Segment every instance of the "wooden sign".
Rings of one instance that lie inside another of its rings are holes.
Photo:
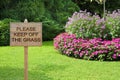
[[[17,23],[13,22],[11,23],[10,24],[10,45],[13,46],[38,46],[42,45],[42,24],[40,23],[31,22],[29,23],[23,23],[19,22]]]
[[[27,19],[25,19],[24,23],[19,22],[21,23],[12,23],[14,22],[10,23],[10,45],[13,46],[24,46],[24,80],[28,80],[28,46],[41,46],[42,44],[42,23],[37,23],[31,22],[29,23],[28,24]]]

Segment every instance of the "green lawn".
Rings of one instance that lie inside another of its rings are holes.
[[[53,44],[52,42],[43,42],[43,46],[41,47],[29,47],[29,80],[120,80],[120,62],[105,62],[93,61],[81,60],[73,58],[68,57],[64,55],[59,54],[59,52],[54,49]],[[24,59],[24,51],[23,47],[0,47],[0,80],[24,80]]]

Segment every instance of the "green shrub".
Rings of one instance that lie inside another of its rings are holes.
[[[33,21],[35,18],[40,17],[41,18],[43,14],[44,16],[45,10],[45,6],[42,0],[37,1],[29,0],[30,1],[24,0],[24,1],[20,1],[17,5],[17,7],[15,11],[17,14],[19,20],[24,21],[25,17],[26,18],[30,21]]]
[[[114,11],[113,10],[112,14],[108,13],[110,14],[107,14],[107,17],[106,26],[108,26],[110,30],[110,33],[113,39],[114,38],[120,37],[120,10],[119,9]]]
[[[43,36],[43,40],[46,41],[53,40],[54,37],[60,33],[64,31],[64,29],[60,27],[60,24],[59,24],[53,20],[47,19],[49,18],[43,18],[46,19],[42,21],[43,27],[42,25],[43,31],[42,30]]]
[[[11,0],[7,2],[10,2],[5,4],[6,5],[1,5],[3,6],[2,10],[0,10],[1,11],[0,15],[0,19],[4,19],[4,18],[8,17],[12,19],[19,20],[22,22],[23,22],[25,18],[27,18],[29,22],[42,22],[43,24],[43,40],[53,40],[53,38],[61,32],[65,31],[64,30],[63,26],[64,26],[69,16],[71,16],[74,11],[78,11],[79,9],[79,7],[73,2],[71,1],[73,0],[49,0],[51,1],[47,0],[18,0],[14,1]],[[14,6],[13,4],[14,2]],[[5,9],[4,7],[5,6]]]
[[[9,19],[3,19],[5,20],[1,20],[0,23],[0,46],[9,45],[10,37],[10,22],[13,22],[17,20]]]
[[[81,12],[75,12],[72,16],[67,23],[65,27],[66,28],[66,32],[70,33],[71,34],[76,34],[77,37],[80,38],[78,37],[85,38],[95,38],[102,37],[102,33],[101,35],[103,29],[102,28],[104,21],[103,19],[99,19],[101,18],[97,15],[90,16],[92,15],[88,12],[84,11],[79,11]]]

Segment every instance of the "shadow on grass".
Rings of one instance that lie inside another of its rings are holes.
[[[30,79],[33,80],[55,80],[50,76],[54,76],[57,72],[62,71],[64,71],[67,66],[63,65],[49,64],[40,64],[42,65],[38,65],[33,68],[32,67],[32,71],[31,69],[32,73],[30,73]],[[43,74],[38,74],[41,73]],[[48,74],[47,76],[45,75]],[[35,73],[37,74],[34,74]],[[54,74],[51,74],[52,73]],[[42,75],[42,76],[41,77],[41,75]],[[44,76],[43,77],[43,75],[44,75]],[[35,79],[35,77],[36,77],[36,78]]]
[[[24,80],[24,69],[15,68],[7,67],[0,67],[0,80]],[[45,72],[41,71],[29,71],[28,74],[29,78],[28,76],[29,80],[53,80],[53,79],[47,76]]]
[[[56,64],[46,64],[42,65],[38,65],[36,68],[39,70],[41,70],[45,72],[49,72],[48,73],[52,71],[54,72],[61,71],[62,69],[62,71],[66,69],[67,67],[67,65],[62,65],[58,64],[60,65]]]
[[[68,67],[66,65],[58,64],[52,64],[49,63],[45,64],[36,65],[32,68],[31,66],[30,69],[28,73],[28,80],[53,80],[53,77],[52,79],[51,75],[55,75],[55,72],[56,74],[58,70],[58,72],[61,71],[62,71],[66,69]],[[24,80],[24,69],[20,68],[14,68],[6,66],[7,67],[0,67],[0,80]],[[50,74],[52,71],[54,74]]]
[[[44,41],[42,45],[45,46],[53,46],[53,41]]]
[[[18,69],[9,67],[0,67],[0,80],[23,80],[24,79],[23,76],[23,69],[19,69],[18,67]]]

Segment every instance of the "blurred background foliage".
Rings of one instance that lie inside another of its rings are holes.
[[[64,32],[64,27],[68,19],[75,11],[84,10],[86,9],[88,11],[94,13],[92,14],[96,13],[102,16],[103,12],[103,10],[102,5],[97,3],[98,2],[90,2],[90,0],[0,0],[0,45],[9,45],[9,23],[13,21],[16,21],[23,22],[25,18],[27,18],[29,22],[42,22],[43,24],[43,40],[53,40],[53,38],[57,35],[62,32]],[[107,10],[112,11],[119,8],[120,10],[120,0],[107,0],[106,4],[106,8]]]
[[[79,6],[81,10],[88,10],[86,11],[90,12],[94,14],[96,13],[99,14],[102,18],[103,14],[103,4],[99,4],[95,1],[91,2],[90,0],[71,0],[74,2]],[[106,11],[110,11],[111,12],[117,9],[120,9],[120,0],[106,0]]]

